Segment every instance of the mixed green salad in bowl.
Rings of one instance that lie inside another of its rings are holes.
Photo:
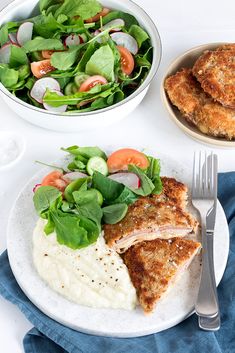
[[[0,82],[13,95],[23,101],[35,107],[44,109],[50,112],[59,114],[70,113],[76,114],[90,112],[109,107],[122,101],[133,93],[142,85],[149,73],[153,64],[153,47],[149,34],[132,14],[113,8],[104,7],[98,0],[40,0],[39,5],[40,13],[33,17],[5,22],[0,28]]]
[[[133,203],[140,197],[162,193],[162,184],[160,176],[160,161],[137,150],[129,148],[120,149],[107,156],[105,152],[98,147],[87,147],[71,146],[62,150],[70,154],[70,159],[65,166],[50,166],[53,170],[42,179],[39,184],[35,185],[33,198],[35,209],[39,216],[47,221],[44,230],[45,234],[48,235],[55,231],[59,243],[74,249],[85,248],[96,241],[102,229],[102,224],[116,224],[124,218],[128,210],[128,206]]]

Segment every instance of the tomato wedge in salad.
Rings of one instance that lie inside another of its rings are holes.
[[[36,78],[41,78],[48,73],[55,70],[55,68],[51,65],[50,60],[51,59],[47,59],[45,60],[34,62],[31,63],[31,70],[33,74]]]
[[[133,72],[135,64],[134,59],[132,55],[128,49],[124,47],[120,46],[117,46],[117,50],[118,49],[121,56],[121,65],[122,71],[127,75],[129,75]]]
[[[43,58],[46,59],[50,59],[52,55],[55,51],[53,50],[43,50],[41,53]]]
[[[45,176],[42,181],[41,184],[41,186],[52,186],[58,189],[62,192],[63,192],[70,181],[65,179],[63,176],[63,173],[58,171],[52,171],[52,172]]]
[[[108,83],[106,79],[102,76],[98,75],[94,75],[86,79],[81,85],[79,89],[79,92],[84,92],[88,91],[95,86],[99,84],[103,85]]]
[[[99,21],[101,16],[102,17],[103,17],[107,15],[110,11],[108,8],[103,8],[101,12],[100,12],[96,15],[92,17],[85,20],[86,23],[90,23]]]
[[[115,172],[124,170],[128,170],[128,165],[131,164],[135,165],[142,169],[146,169],[149,165],[149,161],[147,157],[142,153],[134,149],[126,148],[115,151],[109,157],[107,161],[108,169],[110,173],[115,173]]]

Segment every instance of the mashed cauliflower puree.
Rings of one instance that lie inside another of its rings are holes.
[[[82,249],[77,250],[73,250],[57,242],[55,233],[46,236],[44,232],[45,220],[39,219],[33,233],[33,253],[34,263],[39,274],[44,281],[54,290],[70,300],[79,304],[97,308],[133,309],[137,301],[136,292],[131,282],[128,271],[120,256],[106,245],[102,235],[101,234],[96,243]]]

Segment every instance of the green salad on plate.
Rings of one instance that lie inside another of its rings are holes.
[[[54,170],[43,177],[39,184],[35,185],[33,198],[35,210],[39,216],[47,221],[44,230],[46,236],[55,231],[58,243],[63,244],[73,249],[77,249],[89,246],[96,241],[102,229],[102,224],[115,224],[121,221],[126,215],[128,211],[128,206],[135,202],[139,197],[147,196],[153,194],[160,194],[162,190],[162,182],[160,176],[160,161],[137,150],[129,148],[123,148],[116,151],[107,156],[105,152],[98,147],[80,147],[75,145],[61,150],[69,153],[70,159],[65,167],[60,167],[51,166]]]

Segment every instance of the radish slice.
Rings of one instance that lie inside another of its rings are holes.
[[[29,22],[23,22],[25,23],[21,24],[17,32],[17,39],[18,43],[22,46],[27,42],[32,39],[33,29],[33,23]]]
[[[10,42],[13,44],[18,44],[17,39],[16,33],[9,33],[8,37],[9,37]]]
[[[110,30],[114,32],[122,30],[120,29],[125,26],[125,24],[124,20],[120,19],[116,19],[114,20],[113,20],[102,26],[102,30],[105,30],[110,28],[113,27],[114,27]],[[116,28],[115,28],[116,25],[118,27]]]
[[[129,50],[133,55],[136,55],[138,51],[138,45],[136,40],[130,35],[126,33],[120,32],[116,32],[118,33],[113,33],[110,35],[112,39],[117,45],[122,46]]]
[[[16,44],[11,43],[7,43],[5,44],[4,44],[0,50],[0,63],[9,64],[10,61],[11,49],[12,46],[17,46],[18,48],[18,45]]]
[[[0,50],[0,63],[9,64],[11,52],[11,45],[13,44],[9,43],[5,43],[7,44],[4,44]]]
[[[121,183],[126,186],[130,188],[135,189],[139,188],[141,184],[139,177],[135,174],[130,172],[119,172],[121,173],[116,173],[108,176],[108,178],[109,178],[117,182]]]
[[[94,37],[95,37],[101,33],[102,32],[98,29],[93,33]],[[103,42],[102,37],[103,36],[101,36],[97,38],[96,41],[101,44]]]
[[[73,34],[69,35],[69,36],[65,38],[65,43],[67,47],[75,46],[80,45],[83,41],[82,37],[81,39],[79,35],[75,34]]]
[[[65,174],[63,177],[63,178],[68,179],[71,181],[76,180],[81,178],[85,178],[89,176],[88,175],[84,173],[80,172],[72,172]]]
[[[63,105],[58,107],[54,107],[48,104],[43,102],[43,105],[46,110],[53,112],[60,113],[64,113],[67,109],[68,106],[67,105]],[[63,93],[57,90],[54,90],[50,89],[51,92],[55,92],[60,96],[64,96]]]
[[[47,89],[58,91],[60,92],[60,86],[58,81],[53,78],[47,77],[39,79],[38,79],[33,86],[30,93],[31,97],[40,103],[43,103],[43,97]]]
[[[79,36],[81,43],[83,43],[87,42],[88,39],[86,34],[84,33],[80,34]]]
[[[34,194],[37,190],[41,185],[42,184],[36,184],[33,189]]]

